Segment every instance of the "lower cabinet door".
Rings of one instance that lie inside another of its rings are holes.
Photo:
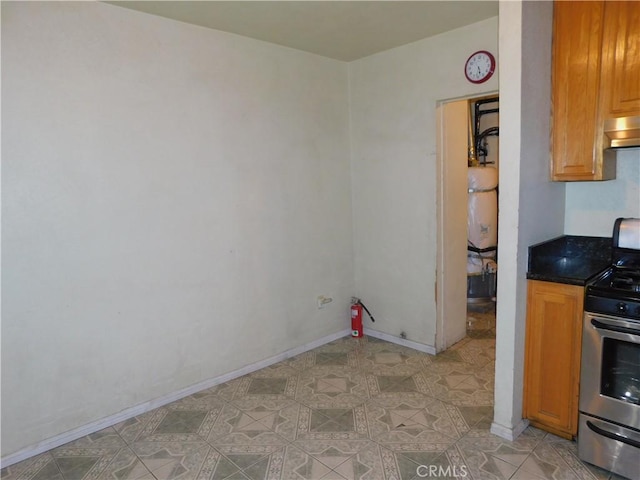
[[[540,281],[528,280],[528,288],[523,410],[525,418],[529,419],[532,425],[566,438],[574,437],[577,432],[579,384],[584,287]]]

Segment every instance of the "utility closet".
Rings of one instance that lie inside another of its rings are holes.
[[[467,174],[468,180],[468,196],[467,289],[467,309],[486,310],[495,307],[498,265],[498,217],[499,121],[499,96],[492,96],[469,100],[469,121],[468,166]]]

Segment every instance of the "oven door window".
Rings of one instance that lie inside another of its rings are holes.
[[[601,394],[614,398],[638,405],[640,405],[640,344],[632,343],[605,337],[603,340],[603,349],[601,377]]]

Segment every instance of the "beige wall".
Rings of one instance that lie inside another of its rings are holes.
[[[2,232],[2,456],[61,433],[348,328],[348,305],[353,289],[348,122],[347,66],[342,62],[99,3],[87,2],[2,3]],[[318,311],[316,297],[324,293],[335,301]]]
[[[441,101],[496,91],[498,84],[498,74],[483,85],[474,85],[465,80],[463,67],[468,56],[476,50],[485,49],[497,54],[497,17],[350,63],[351,130],[354,222],[355,281],[357,293],[375,314],[377,322],[372,328],[397,337],[404,331],[410,340],[434,347],[436,330],[435,276],[437,247],[436,140],[436,106]]]
[[[578,182],[566,184],[566,201],[565,234],[611,237],[615,219],[619,217],[640,217],[640,149],[624,149],[617,152],[617,174],[615,180],[600,182]]]

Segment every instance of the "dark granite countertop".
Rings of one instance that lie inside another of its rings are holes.
[[[529,253],[527,279],[537,280],[576,285],[584,285],[593,277],[609,266],[611,262],[611,237],[596,237],[564,235],[529,247]]]

